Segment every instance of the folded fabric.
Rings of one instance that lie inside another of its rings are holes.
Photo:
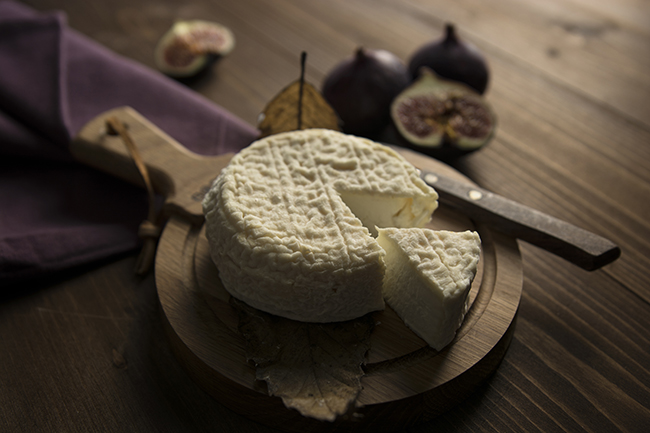
[[[0,289],[36,277],[40,277],[136,249],[140,244],[136,229],[147,214],[147,197],[143,190],[78,163],[70,155],[67,145],[83,125],[102,112],[121,106],[131,106],[187,148],[199,154],[212,155],[238,150],[254,141],[258,133],[255,129],[216,104],[164,75],[114,53],[66,26],[65,16],[62,12],[41,13],[13,1],[0,1]]]

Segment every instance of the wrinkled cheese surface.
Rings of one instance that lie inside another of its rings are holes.
[[[478,266],[481,242],[478,233],[472,231],[458,232],[411,228],[400,229],[388,228],[379,230],[378,242],[386,252],[385,262],[387,267],[384,285],[385,300],[407,325],[412,330],[435,349],[440,350],[451,342],[462,323],[467,310],[468,294]]]
[[[385,268],[382,249],[372,235],[377,227],[420,227],[427,223],[437,205],[437,193],[420,179],[414,167],[390,148],[368,140],[328,130],[314,129],[279,134],[256,141],[236,155],[215,181],[203,202],[207,235],[213,260],[218,268],[223,285],[233,296],[263,311],[297,320],[311,322],[331,322],[349,320],[383,308],[382,287]]]

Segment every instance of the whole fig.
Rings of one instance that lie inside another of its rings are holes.
[[[481,148],[492,138],[496,124],[496,118],[490,106],[482,96],[468,86],[455,82],[439,78],[429,68],[422,68],[418,79],[397,96],[391,106],[391,116],[395,126],[401,136],[412,147],[439,158],[444,159],[456,157]]]
[[[175,77],[190,77],[204,69],[214,60],[230,53],[234,46],[234,36],[228,28],[218,23],[200,20],[178,21],[163,35],[156,48],[154,56],[157,67],[165,74]]]
[[[445,35],[442,39],[434,41],[421,47],[412,56],[409,62],[409,69],[412,79],[416,79],[422,66],[430,68],[440,77],[466,84],[481,94],[485,92],[489,79],[489,70],[487,62],[482,53],[473,45],[458,38],[454,25],[449,23],[446,26]]]
[[[369,136],[377,132],[390,123],[390,105],[395,96],[409,84],[410,78],[405,64],[395,55],[385,50],[373,50],[360,47],[356,51],[354,55],[344,60],[333,68],[327,75],[322,86],[322,92],[323,96],[336,112],[341,120],[343,131],[350,134]]]

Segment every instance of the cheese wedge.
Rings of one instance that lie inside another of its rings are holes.
[[[426,225],[437,205],[437,193],[421,180],[415,168],[390,148],[368,140],[325,129],[313,129],[273,135],[257,141],[237,154],[214,182],[203,202],[207,233],[212,258],[218,269],[223,285],[231,295],[258,309],[295,320],[311,322],[332,322],[349,320],[384,307],[382,288],[385,269],[384,252],[372,235],[376,226],[412,227]]]
[[[435,349],[440,350],[451,342],[462,323],[467,310],[468,294],[478,266],[481,242],[478,233],[470,231],[461,232],[441,231],[413,228],[388,228],[379,230],[378,242],[386,252],[385,260],[387,268],[384,283],[384,296],[386,301],[408,327]]]

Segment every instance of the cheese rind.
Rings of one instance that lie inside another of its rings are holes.
[[[472,231],[458,232],[413,228],[388,228],[379,230],[378,242],[386,252],[385,260],[387,268],[384,283],[384,296],[386,301],[410,329],[437,350],[441,350],[451,342],[464,319],[467,309],[468,294],[478,266],[481,242],[478,233]]]
[[[259,140],[237,154],[214,182],[203,202],[207,234],[212,258],[217,266],[223,285],[230,294],[258,309],[296,320],[311,322],[332,322],[348,320],[384,308],[382,289],[385,268],[382,249],[371,235],[375,225],[408,226],[427,224],[437,204],[437,193],[421,180],[415,168],[390,148],[368,140],[328,130],[313,129],[279,134]],[[354,209],[362,215],[355,216]]]

